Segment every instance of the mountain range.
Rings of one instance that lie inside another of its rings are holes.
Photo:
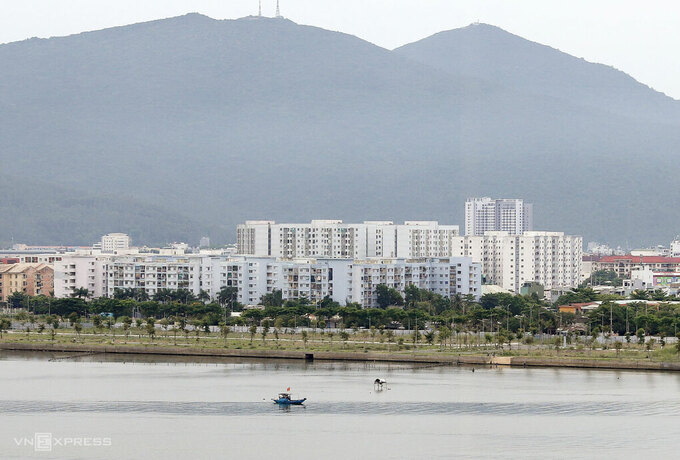
[[[390,51],[350,35],[297,24],[287,19],[251,17],[234,20],[215,20],[197,13],[178,17],[50,39],[31,39],[0,46],[0,212],[0,246],[9,242],[88,244],[107,231],[129,232],[139,244],[160,244],[180,239],[193,243],[206,234],[215,242],[234,241],[236,224],[247,219],[303,220],[337,217],[346,221],[428,219],[463,224],[463,202],[469,196],[521,197],[535,205],[535,228],[583,235],[585,239],[636,245],[666,242],[680,229],[680,216],[668,208],[679,199],[680,102],[659,93],[614,68],[585,61],[482,23],[442,33]]]

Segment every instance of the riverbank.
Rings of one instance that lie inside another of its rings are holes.
[[[0,350],[48,352],[131,354],[218,357],[231,357],[277,359],[323,360],[373,362],[422,363],[448,365],[507,366],[518,367],[547,367],[600,369],[671,371],[676,372],[680,371],[680,362],[661,362],[644,359],[621,359],[577,357],[498,356],[494,353],[445,353],[416,351],[412,352],[327,351],[260,349],[248,349],[178,346],[157,343],[141,344],[77,343],[63,343],[47,341],[26,343],[0,341]]]

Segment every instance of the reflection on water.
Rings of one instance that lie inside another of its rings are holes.
[[[55,353],[0,353],[0,458],[204,458],[369,458],[487,458],[491,456],[532,458],[559,457],[601,457],[604,445],[608,456],[626,458],[643,446],[647,455],[674,458],[676,440],[680,434],[680,373],[555,369],[475,368],[452,366],[416,366],[397,364],[225,358]],[[112,439],[111,447],[57,447],[47,456],[15,442],[38,432],[64,436],[102,436]],[[279,407],[270,400],[289,386],[296,396],[309,398],[304,407]],[[383,392],[374,389],[375,378],[385,378],[389,384]]]

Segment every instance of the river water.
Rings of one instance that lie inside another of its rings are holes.
[[[502,457],[543,458],[630,458],[642,456],[677,458],[677,443],[680,438],[680,373],[554,369],[481,368],[360,363],[235,359],[186,359],[177,357],[119,356],[0,352],[0,458],[161,458],[293,458],[297,459]],[[281,410],[269,400],[289,386],[295,396],[308,397],[306,406]],[[387,389],[378,392],[372,384],[377,376],[388,380]]]

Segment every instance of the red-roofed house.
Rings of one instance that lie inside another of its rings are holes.
[[[673,272],[677,271],[680,266],[680,257],[646,256],[634,256],[629,254],[620,256],[602,256],[596,261],[592,261],[592,270],[595,271],[601,270],[614,271],[619,278],[627,279],[630,278],[632,270],[642,270],[646,269],[654,271]]]

